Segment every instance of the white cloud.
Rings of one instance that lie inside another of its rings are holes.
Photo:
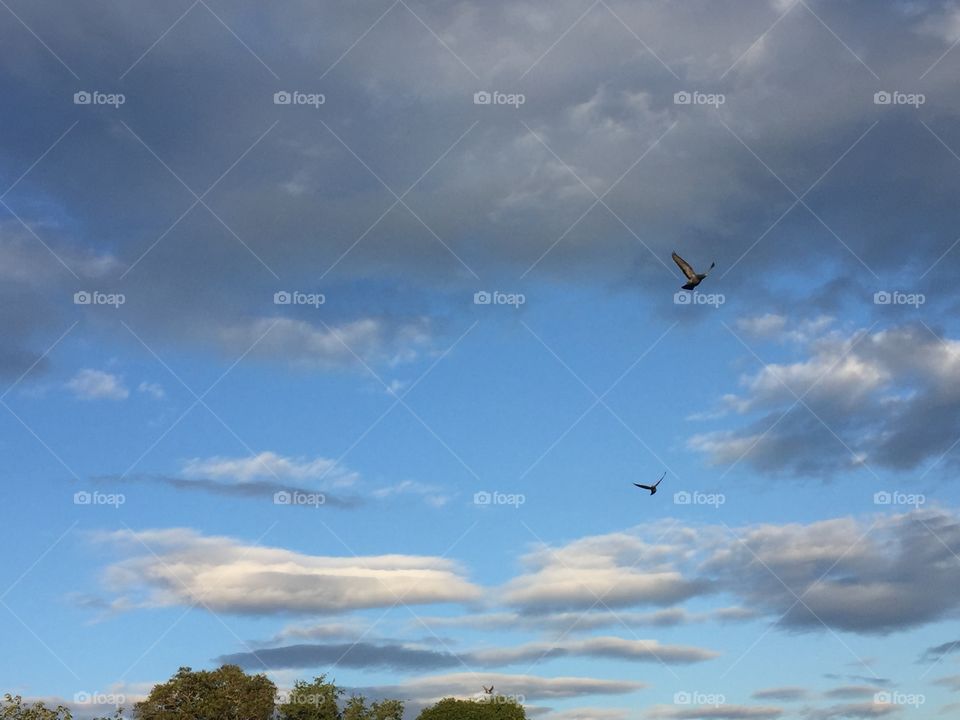
[[[695,434],[687,440],[689,448],[704,453],[714,464],[728,464],[742,460],[762,471],[826,476],[841,469],[867,465],[904,469],[913,467],[931,457],[942,459],[960,433],[960,341],[938,336],[924,326],[904,326],[876,332],[825,330],[827,325],[815,322],[800,330],[800,350],[806,356],[794,362],[769,363],[753,374],[741,377],[742,394],[723,396],[723,405],[751,418],[743,427]]]
[[[427,504],[436,508],[441,508],[447,505],[451,498],[448,494],[444,493],[442,488],[410,480],[405,480],[398,483],[373,490],[370,494],[376,499],[387,499],[404,495],[414,495],[422,497]]]
[[[86,400],[106,399],[113,400],[123,400],[129,396],[129,390],[125,387],[121,378],[113,374],[93,369],[82,369],[70,380],[66,383],[66,387],[79,399]]]
[[[479,589],[464,578],[453,561],[437,557],[401,555],[346,557],[310,555],[277,548],[248,545],[229,537],[205,536],[191,529],[104,532],[96,537],[124,548],[133,556],[110,565],[104,573],[109,590],[137,598],[139,604],[150,608],[201,603],[213,611],[261,615],[288,613],[340,612],[364,608],[393,606],[401,597],[407,605],[450,602],[471,602],[479,597]]]
[[[265,451],[253,456],[243,457],[230,457],[216,456],[208,458],[195,458],[187,460],[183,466],[183,475],[214,480],[229,480],[243,482],[265,479],[274,479],[305,482],[325,480],[328,485],[341,486],[352,485],[357,479],[357,474],[342,467],[333,460],[321,457],[311,458],[283,456],[271,451]]]
[[[659,720],[774,720],[783,714],[783,710],[779,707],[767,706],[748,706],[729,704],[720,705],[680,706],[676,705],[672,706],[661,705],[655,706],[647,712],[647,716]]]
[[[463,699],[478,698],[482,693],[481,682],[494,685],[497,692],[504,695],[522,696],[526,701],[556,698],[568,698],[589,695],[606,695],[625,694],[641,690],[647,686],[643,682],[599,679],[583,677],[559,677],[547,678],[529,675],[515,675],[499,673],[481,673],[465,672],[416,678],[398,685],[375,689],[387,696],[399,696],[422,702],[431,702],[446,697],[455,697]]]
[[[530,570],[506,584],[503,599],[508,603],[540,612],[592,607],[600,601],[609,608],[640,604],[670,605],[700,593],[703,589],[697,581],[684,576],[675,563],[682,561],[683,549],[678,543],[686,539],[675,532],[667,532],[656,543],[650,543],[635,534],[617,533],[580,539],[560,548],[540,548],[525,556],[524,562]]]
[[[165,398],[165,392],[162,386],[157,383],[143,381],[137,386],[137,391],[149,395],[155,399],[159,400]]]
[[[670,664],[702,662],[720,656],[717,652],[697,647],[662,644],[655,640],[627,639],[615,637],[591,637],[578,640],[561,639],[556,641],[531,642],[518,646],[475,651],[469,654],[471,658],[482,664],[491,666],[521,662],[536,662],[541,659],[569,656],[579,656],[613,658]]]
[[[425,319],[397,322],[392,322],[379,318],[368,317],[337,325],[313,323],[286,317],[258,318],[226,329],[220,333],[221,342],[233,352],[249,352],[254,356],[282,362],[303,369],[325,369],[356,366],[366,363],[396,363],[414,360],[431,339],[429,324]]]
[[[940,508],[867,519],[844,517],[808,523],[761,524],[732,529],[724,525],[673,526],[665,535],[662,522],[621,532],[578,539],[564,545],[540,549],[527,557],[529,571],[508,583],[504,599],[520,606],[521,615],[552,617],[559,605],[590,608],[600,597],[608,607],[653,604],[675,605],[686,597],[730,594],[743,606],[775,618],[781,627],[811,631],[828,628],[864,634],[882,634],[935,622],[960,609],[960,599],[951,589],[960,583],[960,570],[948,548],[960,543],[960,520],[955,513]],[[647,537],[658,538],[656,544],[645,541]]]
[[[630,711],[616,708],[585,707],[568,710],[552,712],[545,716],[545,720],[627,720],[631,715]]]
[[[782,332],[785,327],[788,319],[782,315],[772,313],[768,313],[761,316],[757,316],[748,318],[742,318],[737,321],[738,328],[754,336],[761,337],[772,337],[777,335]]]
[[[860,703],[842,704],[811,710],[807,715],[808,720],[859,720],[885,716],[899,713],[904,710],[904,706],[888,703],[884,704],[873,702],[862,702]]]

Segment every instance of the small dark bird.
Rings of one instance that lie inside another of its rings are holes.
[[[657,490],[657,487],[664,478],[666,474],[666,471],[654,485],[645,485],[637,483],[632,483],[637,487],[649,491],[651,495],[656,494]]]
[[[484,691],[487,695],[492,695],[493,693],[494,687],[492,684],[488,689],[488,687],[484,685],[482,686]]]
[[[714,268],[716,262],[712,262],[708,269],[708,273],[704,273],[700,274],[696,273],[689,263],[688,263],[675,252],[672,252],[672,258],[679,267],[687,279],[689,281],[681,287],[686,290],[692,290],[697,286],[706,278],[709,271]]]

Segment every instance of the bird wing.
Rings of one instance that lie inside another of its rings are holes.
[[[688,280],[694,281],[698,279],[694,269],[682,258],[675,252],[672,253],[672,258],[684,274]]]
[[[666,474],[666,472],[664,472],[664,474],[658,480],[655,484],[654,487],[655,487],[660,484],[660,483],[664,478]]]
[[[641,488],[647,490],[653,490],[652,486],[645,485],[637,483],[633,483],[636,487]]]

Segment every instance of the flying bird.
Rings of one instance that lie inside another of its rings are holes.
[[[484,692],[488,695],[493,695],[494,685],[492,685],[488,688],[487,686],[483,685],[482,685]]]
[[[702,280],[706,278],[709,271],[714,268],[716,262],[712,262],[707,273],[698,274],[694,271],[693,267],[676,253],[676,252],[672,252],[672,258],[679,267],[689,282],[682,286],[682,289],[688,290],[692,290],[701,283]]]
[[[651,495],[655,494],[657,491],[657,487],[664,478],[666,474],[666,471],[654,485],[645,485],[637,483],[632,483],[637,487],[649,491]]]

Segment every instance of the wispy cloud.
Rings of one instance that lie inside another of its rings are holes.
[[[125,400],[129,395],[129,391],[119,376],[103,371],[92,369],[81,369],[66,384],[67,389],[77,398],[83,400]]]
[[[131,557],[108,566],[105,573],[107,589],[145,607],[162,607],[200,603],[214,611],[252,615],[337,612],[374,607],[392,607],[401,597],[407,605],[472,602],[479,597],[480,589],[468,581],[451,560],[427,556],[395,555],[348,557],[309,555],[278,548],[250,545],[229,537],[206,536],[194,530],[184,529],[125,531],[95,534],[96,538],[117,547]]]

